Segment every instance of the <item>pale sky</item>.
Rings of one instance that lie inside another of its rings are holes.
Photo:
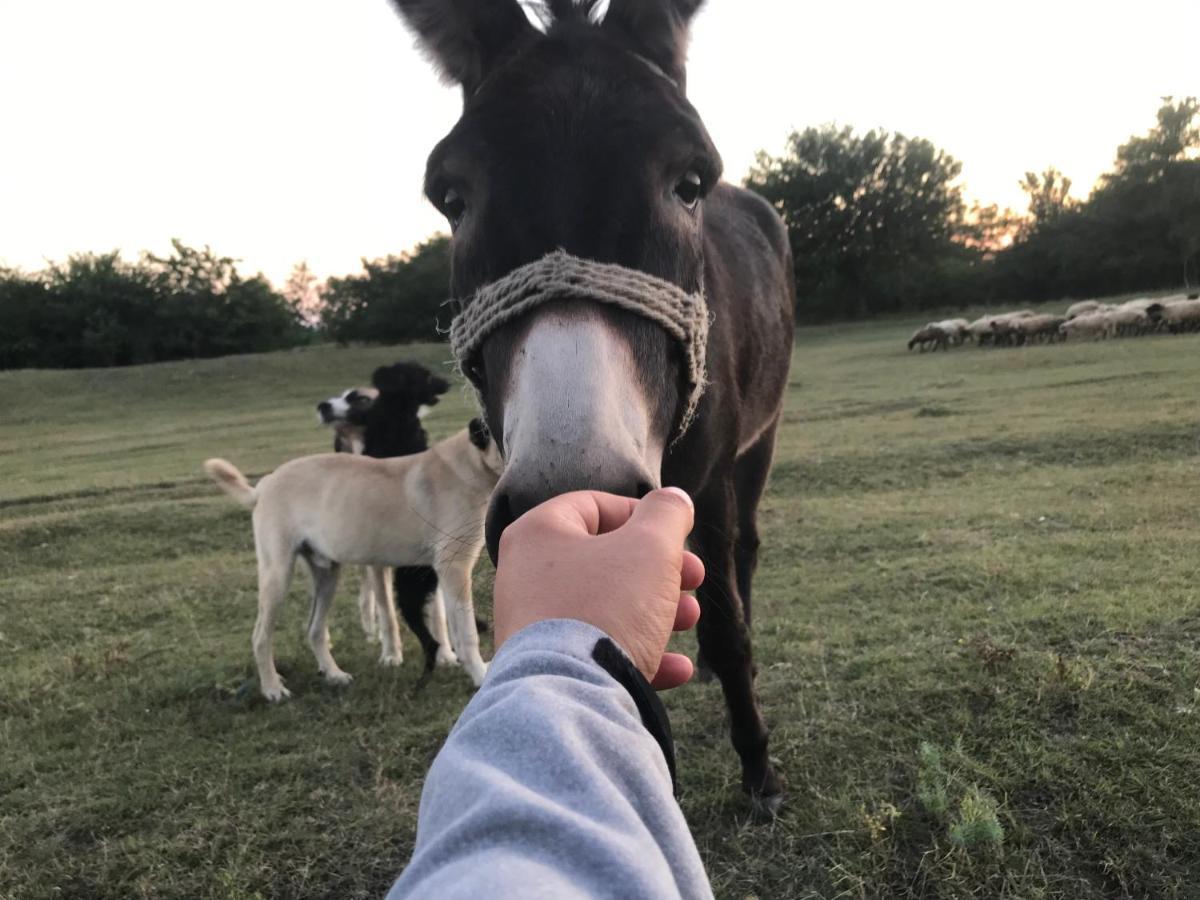
[[[458,117],[460,92],[440,85],[386,0],[0,0],[0,262],[31,269],[81,250],[165,251],[172,236],[245,260],[240,269],[283,281],[295,261],[306,259],[320,276],[356,271],[361,258],[402,251],[445,225],[420,194],[425,156]],[[727,180],[741,181],[759,148],[779,152],[790,129],[834,121],[864,130],[877,126],[927,138],[962,161],[968,197],[1024,208],[1017,182],[1026,170],[1056,165],[1075,181],[1074,195],[1083,197],[1129,135],[1149,130],[1161,95],[1200,95],[1199,0],[1143,0],[1137,3],[932,0],[805,3],[798,0],[710,0],[694,27],[688,89],[725,161]]]

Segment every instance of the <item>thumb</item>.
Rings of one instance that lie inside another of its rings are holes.
[[[650,492],[638,501],[630,518],[630,522],[670,538],[673,544],[682,547],[684,541],[692,529],[694,521],[694,507],[691,499],[686,492],[677,487],[669,487]]]

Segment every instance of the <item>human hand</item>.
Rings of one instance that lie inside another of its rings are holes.
[[[704,568],[699,558],[684,548],[684,542],[693,525],[694,508],[689,496],[677,487],[653,491],[640,500],[592,491],[573,492],[555,497],[529,511],[503,530],[494,593],[495,649],[524,627],[546,619],[567,618],[588,622],[605,632],[620,646],[657,690],[679,686],[691,678],[694,666],[685,655],[664,652],[671,632],[693,628],[700,616],[696,597],[682,592],[693,590],[703,582]]]

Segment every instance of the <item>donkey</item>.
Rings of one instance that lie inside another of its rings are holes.
[[[680,435],[680,422],[691,413],[682,349],[661,326],[638,313],[580,299],[545,303],[494,330],[463,369],[479,391],[484,413],[507,461],[485,521],[488,549],[495,560],[501,531],[521,514],[551,496],[581,488],[637,497],[662,484],[680,485],[694,497],[697,518],[691,545],[707,566],[698,633],[701,661],[721,682],[730,714],[732,742],[742,761],[743,787],[759,808],[774,813],[782,800],[781,784],[768,758],[768,731],[756,700],[750,634],[751,588],[759,547],[756,510],[770,470],[793,342],[794,275],[787,230],[772,207],[760,197],[721,181],[722,160],[685,92],[685,53],[690,22],[703,0],[611,0],[602,19],[598,0],[547,0],[536,9],[543,28],[534,27],[518,0],[393,0],[421,46],[448,80],[462,87],[463,115],[428,157],[424,191],[452,228],[451,298],[468,305],[479,289],[555,251],[646,273],[690,293],[704,291],[711,319],[706,348],[708,382],[692,424]]]

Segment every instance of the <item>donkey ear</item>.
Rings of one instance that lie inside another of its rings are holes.
[[[686,55],[689,38],[689,24],[705,0],[612,0],[603,21],[603,26],[619,34],[643,56],[678,84],[681,90],[685,89],[686,71]]]
[[[525,15],[518,0],[393,0],[403,19],[418,37],[418,44],[432,60],[446,81],[461,84],[465,96],[471,95],[503,56],[520,40],[538,34]]]

